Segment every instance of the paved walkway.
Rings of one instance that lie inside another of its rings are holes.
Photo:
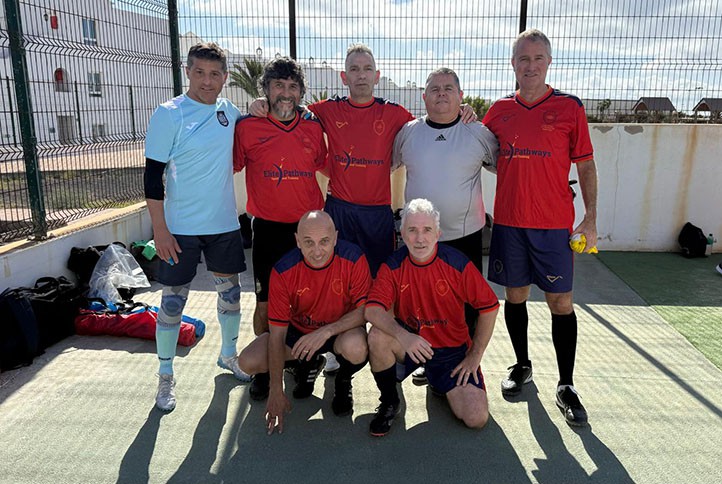
[[[579,431],[567,426],[554,403],[556,368],[547,310],[540,293],[533,292],[530,304],[530,350],[535,368],[534,381],[519,398],[507,401],[500,395],[499,382],[514,359],[502,315],[482,364],[489,389],[491,421],[481,432],[466,429],[452,417],[446,403],[408,381],[403,383],[403,412],[388,436],[372,439],[366,431],[379,397],[368,367],[354,380],[355,413],[340,419],[330,411],[333,380],[320,377],[313,398],[294,402],[284,435],[265,436],[263,422],[264,404],[250,401],[246,388],[215,366],[219,337],[215,316],[215,295],[207,272],[194,282],[186,313],[206,320],[208,334],[193,348],[180,350],[176,363],[178,408],[168,415],[153,409],[157,366],[153,342],[111,337],[71,337],[54,346],[29,367],[0,375],[0,483],[283,483],[287,482],[394,483],[484,482],[495,483],[719,483],[722,442],[722,393],[718,387],[722,374],[594,256],[578,257],[576,302],[579,321],[579,343],[575,381],[590,415],[590,426]],[[251,341],[252,293],[244,292],[242,300],[243,319],[241,343]],[[155,287],[135,299],[157,304],[160,291]]]

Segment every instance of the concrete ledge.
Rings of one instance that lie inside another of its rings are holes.
[[[64,227],[51,231],[48,239],[41,241],[33,241],[27,240],[10,243],[0,247],[0,263],[2,267],[2,276],[0,288],[32,285],[38,277],[64,275],[70,278],[74,276],[65,268],[71,247],[83,247],[121,241],[127,245],[136,240],[145,239],[152,237],[152,229],[145,202],[141,202],[124,208],[108,210],[74,222]]]

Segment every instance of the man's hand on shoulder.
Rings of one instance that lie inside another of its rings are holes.
[[[269,109],[268,103],[266,98],[262,97],[254,100],[249,107],[249,114],[255,117],[267,117]]]
[[[460,114],[461,116],[461,121],[466,124],[478,121],[478,117],[472,106],[468,104],[461,104],[460,108],[461,108]]]

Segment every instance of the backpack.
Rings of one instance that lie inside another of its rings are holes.
[[[44,353],[39,347],[39,339],[38,328],[34,313],[29,300],[18,289],[6,289],[0,296],[0,370],[5,371],[32,364],[34,356]]]
[[[80,288],[63,276],[58,277],[42,277],[38,279],[33,287],[18,288],[19,292],[29,301],[37,323],[38,339],[38,348],[44,349],[75,333],[74,328],[74,320],[81,307],[87,306],[87,301]]]
[[[707,244],[707,238],[702,230],[689,222],[686,222],[679,234],[678,241],[683,255],[688,258],[704,257]]]

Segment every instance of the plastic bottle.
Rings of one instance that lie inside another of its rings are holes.
[[[707,244],[705,250],[705,256],[709,256],[713,253],[712,252],[713,245],[715,241],[713,234],[710,233],[707,238]]]

